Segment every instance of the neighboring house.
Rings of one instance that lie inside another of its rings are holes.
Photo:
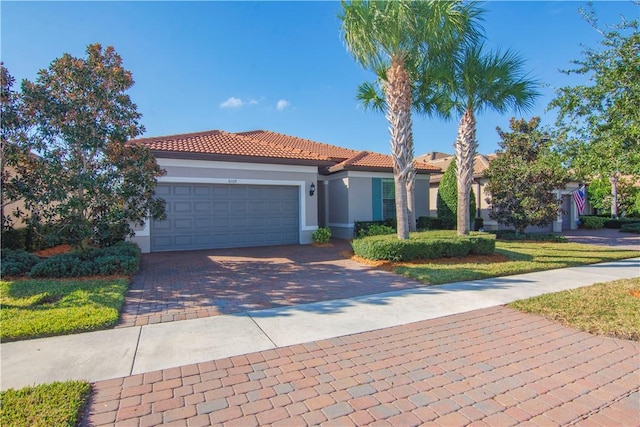
[[[143,228],[137,230],[133,239],[145,252],[310,243],[312,231],[327,225],[335,237],[346,239],[353,237],[354,221],[377,220],[395,216],[394,188],[391,156],[364,151],[357,151],[263,130],[237,133],[214,130],[187,134],[138,139],[131,142],[148,146],[167,174],[158,180],[156,194],[167,201],[167,219],[162,221],[149,220]],[[428,215],[429,174],[441,172],[438,168],[425,164],[417,164],[415,200],[417,216]]]
[[[496,230],[510,228],[500,224],[488,216],[492,206],[487,202],[488,194],[485,190],[488,181],[482,177],[491,161],[496,158],[496,154],[483,155],[477,153],[474,158],[473,187],[476,198],[476,217],[483,218],[484,230]],[[579,213],[572,198],[572,192],[579,188],[579,182],[570,182],[562,189],[554,190],[558,198],[562,198],[562,210],[555,221],[546,227],[528,227],[526,232],[559,232],[563,230],[573,230],[578,228]],[[442,172],[431,176],[429,194],[429,215],[437,218],[437,197],[439,185],[443,175],[450,163],[454,160],[454,156],[450,154],[432,152],[420,156],[415,159],[418,164],[424,164],[436,168],[440,168]],[[590,212],[588,201],[586,203],[585,212]]]

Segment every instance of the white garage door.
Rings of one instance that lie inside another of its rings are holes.
[[[177,184],[159,183],[156,190],[156,195],[166,200],[166,221],[151,221],[151,252],[161,251],[260,246],[291,244],[299,243],[299,220],[298,187],[288,186],[233,185],[217,184]]]

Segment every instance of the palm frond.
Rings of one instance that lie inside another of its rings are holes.
[[[356,97],[361,103],[366,110],[372,110],[383,113],[385,112],[387,106],[385,98],[379,83],[375,82],[366,82],[359,85]]]

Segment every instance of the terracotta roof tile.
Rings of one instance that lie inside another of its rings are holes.
[[[250,137],[250,138],[266,142],[270,142],[284,146],[301,149],[334,159],[343,160],[352,157],[358,153],[358,151],[344,148],[328,144],[317,142],[305,139],[286,135],[271,131],[257,130],[238,133],[238,134]]]
[[[377,153],[373,153],[366,151],[361,151],[355,156],[329,168],[329,172],[336,172],[340,170],[357,169],[392,169],[393,167],[392,159],[390,156]],[[417,171],[422,171],[439,172],[440,168],[428,164],[417,162],[415,162]]]
[[[167,153],[213,156],[213,158],[239,158],[244,160],[257,159],[280,159],[291,161],[315,162],[319,166],[326,166],[334,164],[328,168],[329,173],[347,169],[366,170],[377,169],[392,170],[392,160],[390,156],[366,151],[358,151],[322,143],[269,131],[258,130],[238,133],[232,133],[216,130],[202,132],[137,139],[131,142],[145,145],[157,154],[162,152]],[[428,163],[416,162],[417,170],[423,172],[439,172],[441,168]]]
[[[153,151],[220,155],[250,157],[311,160],[329,161],[328,157],[317,153],[273,143],[269,143],[244,136],[239,134],[230,133],[223,131],[215,130],[195,133],[149,138],[138,139],[131,142],[148,146]]]
[[[429,160],[430,157],[429,152],[427,155],[419,156],[416,160],[421,164],[429,165],[433,167],[438,167],[444,172],[449,166],[454,157],[453,155],[449,155],[446,157],[441,157],[433,160]],[[474,158],[474,171],[473,176],[477,178],[481,177],[489,166],[491,160],[492,160],[497,156],[494,154],[487,155],[477,154]]]

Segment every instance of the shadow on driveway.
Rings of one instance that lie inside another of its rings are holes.
[[[344,253],[351,250],[348,241],[335,240],[328,246],[300,245],[154,253],[143,255],[140,271],[134,278],[127,296],[119,327],[123,327],[196,318],[354,297],[420,287],[425,284],[390,273],[362,265],[347,258]]]

